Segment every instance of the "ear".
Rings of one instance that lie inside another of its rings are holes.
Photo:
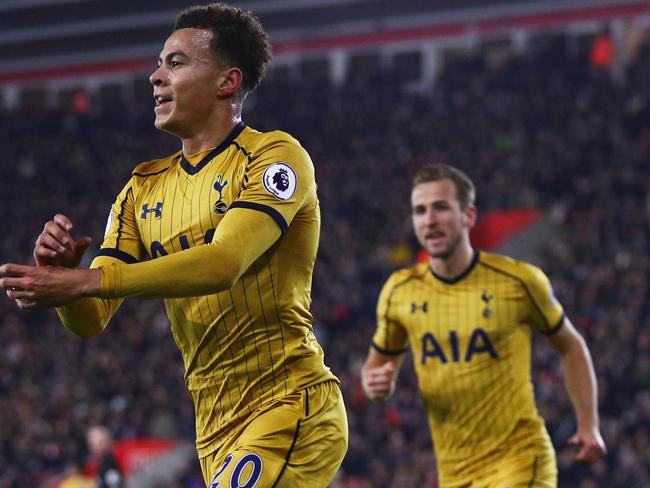
[[[477,210],[475,206],[471,206],[466,209],[464,213],[465,221],[467,227],[470,231],[475,225],[477,220]]]
[[[224,70],[219,76],[217,83],[217,97],[223,99],[232,98],[236,94],[240,87],[243,80],[243,74],[240,68],[235,67],[231,67]]]

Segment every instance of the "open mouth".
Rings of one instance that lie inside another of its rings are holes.
[[[155,106],[156,108],[161,107],[167,107],[172,103],[173,99],[170,97],[162,95],[158,95],[154,97],[155,102]]]
[[[444,233],[442,232],[430,232],[432,233],[427,233],[425,236],[426,239],[430,239],[433,240],[438,239],[444,237]]]
[[[445,238],[445,234],[442,232],[430,232],[425,235],[425,240],[429,243],[433,245],[437,245],[442,243],[443,242]]]

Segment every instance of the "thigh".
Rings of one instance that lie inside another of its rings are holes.
[[[301,424],[294,449],[276,486],[280,488],[304,487],[309,488],[323,488],[327,487],[339,468],[347,451],[348,441],[348,429],[346,413],[342,395],[338,384],[332,381],[320,384],[306,390],[307,400],[305,416]]]
[[[216,452],[201,459],[201,466],[208,488],[275,488],[300,486],[317,488],[326,487],[341,463],[347,449],[347,422],[341,394],[337,384],[332,381],[289,396],[267,410],[255,415]]]
[[[526,451],[509,458],[504,459],[498,466],[496,471],[488,482],[487,486],[498,488],[557,488],[557,470],[554,452],[551,448],[533,451]]]
[[[283,398],[263,411],[251,415],[242,428],[232,434],[217,451],[201,459],[201,466],[208,488],[272,487],[281,472],[287,456],[291,451],[303,415],[300,406],[300,393]]]

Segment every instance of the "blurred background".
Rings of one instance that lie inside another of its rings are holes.
[[[541,338],[534,339],[534,378],[537,400],[558,452],[561,487],[650,488],[650,197],[650,2],[602,0],[438,0],[256,0],[232,3],[258,14],[274,43],[275,59],[266,81],[245,103],[244,121],[260,130],[282,129],[296,136],[314,159],[323,218],[322,235],[313,288],[315,331],[326,352],[326,362],[341,379],[350,421],[350,449],[333,487],[437,487],[429,432],[410,366],[401,373],[397,394],[385,404],[368,403],[361,392],[359,372],[375,326],[375,304],[380,287],[393,270],[415,262],[419,255],[408,217],[412,173],[424,162],[447,162],[463,168],[477,182],[480,223],[472,238],[475,246],[528,259],[546,270],[566,311],[589,343],[598,375],[602,431],[609,449],[606,459],[591,467],[572,465],[565,443],[576,427],[556,357]],[[0,143],[6,152],[0,167],[0,262],[30,262],[35,238],[55,212],[66,213],[76,224],[77,236],[92,234],[95,248],[100,244],[109,207],[137,163],[178,150],[177,140],[154,129],[152,91],[147,79],[178,11],[191,3],[178,1],[0,0]],[[102,336],[84,341],[68,333],[50,310],[21,313],[9,299],[0,299],[0,487],[82,487],[99,462],[86,445],[86,433],[91,425],[105,425],[115,437],[114,454],[131,487],[203,488],[194,447],[193,407],[184,388],[182,366],[161,302],[127,302]]]

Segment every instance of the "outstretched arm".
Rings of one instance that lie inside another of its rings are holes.
[[[211,243],[145,262],[130,265],[113,263],[90,270],[69,269],[58,266],[36,267],[7,264],[0,266],[0,285],[12,299],[23,300],[21,308],[31,308],[37,306],[58,306],[83,297],[122,298],[168,298],[206,295],[229,289],[258,257],[275,243],[281,234],[280,227],[265,213],[249,209],[233,208],[226,215],[220,224]]]
[[[49,221],[45,225],[36,242],[33,254],[36,265],[42,267],[48,266],[74,269],[78,267],[85,252],[93,240],[88,236],[75,240],[72,235],[73,223],[68,217],[62,214],[57,214]],[[84,337],[97,335],[104,329],[111,317],[119,307],[121,300],[105,300],[97,298],[83,298],[56,309],[59,316],[64,326],[77,335]],[[18,305],[22,308],[29,308],[32,303],[28,300],[17,300]],[[12,296],[15,290],[9,290],[7,295]]]
[[[575,412],[578,426],[577,431],[569,440],[569,444],[580,448],[573,459],[578,462],[593,463],[603,457],[606,452],[605,445],[599,430],[599,420],[597,408],[597,385],[593,366],[588,348],[584,340],[567,318],[558,331],[548,337],[549,342],[559,355],[564,371],[564,383],[573,405]]]
[[[102,272],[100,297],[168,298],[207,295],[230,289],[250,266],[256,260],[275,243],[281,235],[281,228],[267,214],[255,210],[239,208],[231,208],[219,225],[211,243],[166,256],[159,257],[151,261],[129,265],[113,265],[101,268]]]

